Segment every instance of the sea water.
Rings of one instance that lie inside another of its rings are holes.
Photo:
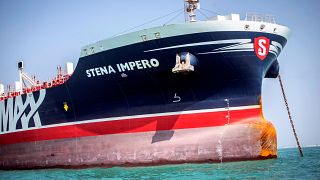
[[[299,151],[295,148],[283,149],[279,149],[277,159],[254,161],[230,162],[226,162],[210,164],[189,164],[169,165],[140,167],[125,167],[103,168],[73,169],[54,169],[30,170],[0,171],[0,180],[21,179],[39,180],[46,179],[59,179],[63,180],[68,179],[184,179],[182,180],[191,179],[303,179],[307,180],[312,179],[320,179],[320,147],[309,147],[304,149],[303,147],[304,157],[300,157]]]

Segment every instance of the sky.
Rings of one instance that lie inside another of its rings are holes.
[[[23,60],[25,64],[25,71],[30,75],[34,75],[42,81],[50,79],[56,75],[56,65],[64,66],[66,62],[73,62],[76,66],[80,53],[81,47],[112,36],[129,29],[138,26],[137,30],[165,24],[178,23],[184,22],[184,16],[182,12],[183,0],[163,0],[159,1],[141,0],[132,1],[124,0],[113,1],[105,0],[8,0],[0,0],[0,83],[13,86],[18,77],[17,62]],[[320,73],[317,72],[320,67],[320,50],[318,45],[320,40],[320,27],[319,23],[320,15],[320,1],[316,0],[280,0],[270,0],[266,1],[248,0],[237,1],[233,0],[201,0],[201,8],[197,18],[201,20],[217,14],[223,15],[233,13],[239,13],[243,19],[248,11],[274,15],[277,23],[289,27],[292,32],[287,44],[278,59],[280,64],[280,73],[282,77],[295,127],[302,146],[320,145],[320,104]],[[279,147],[295,147],[296,145],[282,96],[278,79],[264,79],[262,92],[264,116],[274,124],[277,130]],[[180,9],[181,13],[174,13],[166,18],[141,26],[140,25]]]

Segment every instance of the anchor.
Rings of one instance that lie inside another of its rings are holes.
[[[181,58],[181,54],[180,56],[177,52],[176,57],[176,62],[175,66],[172,70],[173,73],[183,73],[190,72],[194,71],[194,67],[195,66],[191,65],[190,57],[190,53],[188,51],[187,54],[186,54],[184,59]]]

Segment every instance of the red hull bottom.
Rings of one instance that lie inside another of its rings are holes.
[[[99,166],[154,165],[175,163],[196,162],[218,162],[272,158],[277,156],[276,134],[273,125],[262,118],[260,118],[245,124],[233,124],[222,126],[169,130],[120,134],[113,134],[51,140],[2,145],[0,147],[0,169],[25,169],[36,168],[67,167],[78,168],[76,167]]]

